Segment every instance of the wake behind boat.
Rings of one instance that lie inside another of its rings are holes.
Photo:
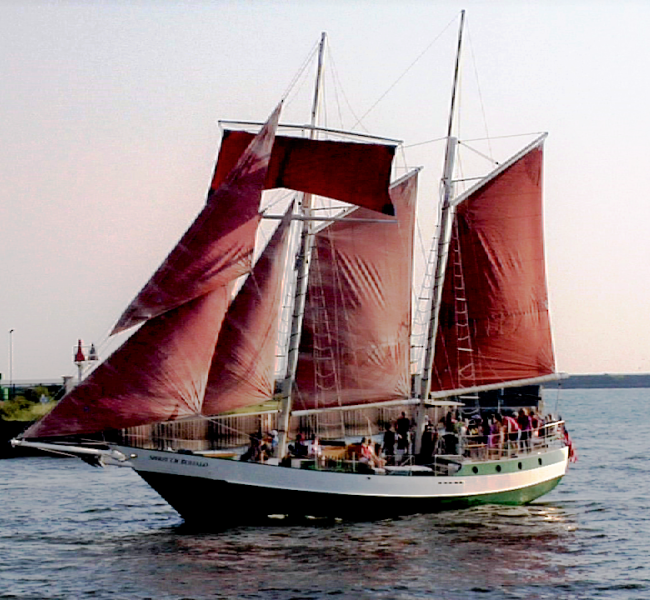
[[[461,194],[454,194],[453,169],[457,144],[450,116],[438,232],[427,277],[427,344],[417,372],[412,369],[412,281],[418,170],[391,182],[395,141],[317,128],[323,46],[322,39],[311,126],[299,130],[279,124],[281,103],[257,132],[234,128],[225,130],[206,204],[190,228],[118,320],[113,333],[140,327],[45,417],[13,443],[75,454],[89,461],[129,465],[186,519],[202,523],[241,520],[272,514],[361,517],[408,514],[486,503],[526,504],[554,488],[567,471],[568,451],[562,421],[536,419],[522,409],[519,420],[481,410],[481,394],[556,380],[545,277],[542,204],[542,135]],[[261,214],[263,190],[293,189],[297,196],[283,215]],[[372,449],[403,411],[413,414],[396,447]],[[253,265],[256,238],[263,216],[281,220],[270,240]],[[250,460],[240,460],[249,437],[276,431],[279,436]],[[288,444],[299,434],[322,441],[309,455]],[[288,296],[292,330],[284,338],[279,323]],[[281,347],[284,376],[276,382],[277,348]],[[329,211],[317,211],[316,196],[328,198]],[[371,441],[362,446],[349,443],[361,433]]]

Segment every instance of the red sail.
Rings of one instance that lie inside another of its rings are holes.
[[[309,280],[310,285],[304,319],[293,409],[310,409],[352,405],[407,398],[410,392],[409,360],[411,321],[411,287],[413,256],[413,239],[417,175],[413,173],[391,188],[390,193],[396,212],[397,223],[354,223],[352,219],[377,217],[374,213],[364,209],[355,210],[348,219],[334,223],[316,235]]]
[[[253,250],[261,194],[279,112],[278,107],[260,133],[252,142],[228,177],[208,201],[207,205],[175,249],[125,313],[116,327],[116,332],[140,322],[147,321],[127,341],[83,382],[62,399],[50,414],[27,431],[25,437],[43,437],[90,433],[176,419],[200,413],[209,371],[222,322],[227,311],[234,279],[245,270]]]
[[[276,136],[265,185],[266,189],[282,187],[328,197],[392,215],[394,210],[387,191],[390,183],[391,165],[395,150],[395,146],[337,141],[313,140],[302,138]],[[223,137],[212,186],[215,190],[228,174],[252,138],[252,134],[242,131],[225,130]]]
[[[183,237],[149,281],[121,316],[112,333],[117,333],[141,322],[156,316],[223,285],[245,273],[250,269],[259,217],[259,206],[280,111],[280,104],[259,133],[251,138],[217,188],[211,189],[207,204]]]
[[[148,321],[85,380],[64,397],[46,417],[29,428],[25,434],[26,438],[58,436],[91,433],[177,419],[199,413],[203,397],[208,372],[221,322],[228,306],[231,286],[227,285]]]
[[[259,405],[273,396],[275,373],[276,350],[281,302],[292,209],[291,206],[227,313],[219,338],[208,380],[202,411],[204,415],[213,415],[243,407]]]
[[[457,209],[444,285],[432,380],[432,391],[453,390],[475,386],[489,385],[547,375],[555,372],[545,275],[542,199],[542,148],[537,146],[469,196]]]

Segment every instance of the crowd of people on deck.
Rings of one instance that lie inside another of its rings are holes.
[[[262,437],[263,438],[254,435],[250,437],[250,444],[246,451],[241,455],[240,460],[254,462],[266,462],[276,454],[278,445],[278,432],[273,430]]]
[[[556,421],[550,414],[543,418],[535,408],[522,408],[517,411],[490,412],[478,411],[473,416],[462,416],[459,411],[449,411],[436,426],[428,422],[425,425],[418,462],[427,463],[435,454],[456,455],[463,455],[475,458],[498,458],[531,451],[537,445],[544,442],[546,435],[546,426]]]
[[[459,410],[451,410],[434,425],[425,415],[420,451],[415,454],[415,421],[408,419],[404,411],[394,424],[386,424],[381,450],[381,455],[388,465],[401,462],[405,455],[414,456],[416,463],[423,464],[431,463],[436,455],[466,456],[474,458],[498,458],[531,451],[535,447],[544,442],[546,435],[546,426],[557,421],[550,414],[543,418],[535,408],[522,408],[517,411],[508,411],[498,412],[477,410],[472,416],[463,416]]]
[[[241,455],[240,460],[254,462],[268,462],[269,458],[277,457],[278,453],[279,437],[277,430],[273,430],[263,436],[255,435],[250,436],[249,448]],[[302,434],[298,433],[294,442],[288,445],[288,452],[282,460],[289,460],[293,458],[301,459],[314,458],[321,456],[322,451],[318,436],[313,436],[311,440],[306,441]]]
[[[364,437],[355,449],[355,459],[375,469],[390,465],[400,464],[406,458],[414,457],[416,464],[430,464],[437,455],[465,456],[482,459],[494,459],[528,452],[543,442],[546,435],[546,426],[557,421],[550,414],[543,418],[535,408],[522,408],[517,411],[492,412],[478,410],[470,416],[465,416],[458,410],[451,410],[435,424],[431,423],[428,416],[424,416],[424,426],[419,453],[415,453],[415,437],[416,421],[411,419],[403,412],[395,421],[386,424],[381,443],[374,442],[371,437]],[[262,436],[251,436],[249,447],[241,457],[242,461],[265,462],[278,454],[278,432],[274,430]],[[291,459],[318,459],[323,455],[318,436],[313,436],[308,442],[299,432],[293,443],[289,444],[286,456],[282,457],[282,464],[289,464]]]

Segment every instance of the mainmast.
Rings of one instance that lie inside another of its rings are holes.
[[[457,144],[457,139],[452,136],[459,76],[462,41],[465,13],[463,9],[460,20],[457,49],[448,124],[447,139],[441,190],[441,206],[439,216],[440,224],[436,262],[433,280],[433,290],[430,308],[427,341],[421,383],[419,410],[417,414],[417,423],[415,445],[415,453],[420,452],[424,423],[425,407],[431,391],[431,380],[433,367],[436,335],[438,329],[439,313],[447,264],[455,209],[451,202],[453,195],[453,182],[452,178]]]
[[[286,375],[282,383],[280,412],[278,420],[279,439],[278,444],[278,451],[280,458],[286,454],[292,403],[292,395],[298,361],[299,349],[309,276],[309,267],[314,239],[313,224],[310,219],[312,211],[312,195],[304,192],[301,204],[304,220],[302,226],[300,245],[296,267],[296,281],[290,337],[289,339]],[[315,139],[322,83],[324,50],[326,38],[326,33],[322,32],[319,48],[317,71],[311,115],[310,139]]]

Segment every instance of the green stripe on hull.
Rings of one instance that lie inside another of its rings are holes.
[[[561,448],[556,450],[548,452],[528,455],[524,455],[520,457],[504,458],[497,460],[473,463],[473,462],[464,463],[462,467],[453,477],[466,477],[486,475],[513,473],[526,471],[561,462],[565,460],[564,452]]]
[[[489,493],[466,497],[458,497],[446,499],[441,499],[440,502],[446,508],[462,508],[488,504],[515,505],[520,505],[527,504],[547,493],[553,490],[559,483],[562,477],[558,477],[552,480],[539,483],[527,487],[509,491]]]

